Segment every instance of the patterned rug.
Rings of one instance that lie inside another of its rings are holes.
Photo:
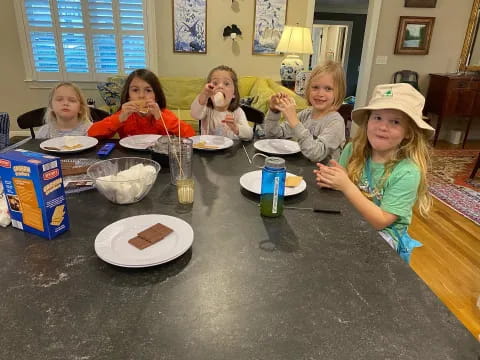
[[[477,159],[480,150],[434,150],[432,160],[432,170],[429,175],[430,187],[430,193],[435,197],[449,206],[478,225],[480,225],[480,169],[477,173],[477,176],[473,179],[468,179]]]

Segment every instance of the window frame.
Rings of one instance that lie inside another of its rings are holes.
[[[126,74],[121,72],[115,73],[96,73],[93,61],[93,48],[91,48],[92,39],[89,35],[90,29],[90,24],[85,22],[83,32],[79,29],[55,27],[52,28],[55,35],[58,58],[60,68],[60,72],[36,72],[31,44],[29,39],[30,35],[28,21],[25,11],[24,0],[20,1],[14,1],[15,15],[17,19],[17,28],[25,71],[25,81],[41,88],[48,83],[56,83],[60,81],[69,81],[82,83],[94,83],[102,81],[106,81],[108,77]],[[63,63],[63,51],[61,41],[59,38],[61,31],[67,31],[71,33],[85,33],[85,40],[89,62],[89,72],[85,73],[65,73]],[[156,69],[158,64],[157,61],[157,50],[155,24],[155,0],[144,0],[144,29],[146,65],[148,69]],[[57,0],[49,0],[51,9],[56,9]],[[121,48],[122,39],[116,36],[116,43],[121,45],[116,48]],[[58,14],[52,10],[52,18],[58,18]],[[85,6],[82,6],[83,16],[88,11]],[[82,0],[82,5],[87,4],[88,0]],[[102,33],[102,31],[94,31],[97,33]],[[105,33],[111,33],[111,31],[105,31]]]

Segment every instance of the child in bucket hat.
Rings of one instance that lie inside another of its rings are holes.
[[[412,249],[422,244],[408,236],[407,230],[412,218],[412,210],[415,205],[423,216],[427,214],[431,205],[427,182],[427,171],[430,162],[428,138],[433,135],[434,129],[422,119],[422,110],[426,99],[408,83],[377,85],[367,106],[356,109],[352,112],[352,119],[359,127],[355,136],[342,152],[339,162],[331,161],[329,166],[317,164],[316,181],[319,186],[340,190],[361,214],[400,255],[409,264]]]

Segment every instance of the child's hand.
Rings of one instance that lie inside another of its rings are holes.
[[[139,108],[138,102],[134,101],[130,101],[123,104],[122,103],[120,117],[119,115],[120,122],[124,122],[131,114],[136,112],[140,109]]]
[[[331,166],[327,166],[320,163],[317,163],[318,170],[313,171],[316,175],[316,183],[321,187],[331,188],[337,190],[344,192],[349,186],[353,184],[349,178],[345,169],[339,164],[334,160],[330,160],[329,165]]]
[[[286,97],[289,96],[283,93],[276,93],[271,96],[268,102],[269,108],[272,111],[276,113],[280,112],[281,111],[278,107],[279,104],[281,99]]]
[[[292,97],[285,95],[284,97],[280,98],[279,102],[276,108],[282,112],[288,123],[291,128],[293,128],[297,126],[299,122],[296,111],[296,105],[295,101]]]
[[[214,90],[215,86],[213,84],[209,83],[207,83],[202,90],[202,91],[199,96],[199,102],[201,105],[205,105],[208,101],[208,99],[214,95]]]
[[[152,114],[156,120],[159,120],[161,115],[161,110],[158,105],[158,103],[154,100],[147,100],[146,102],[146,106],[148,109],[150,114]]]
[[[228,113],[223,121],[221,122],[228,126],[235,135],[237,135],[239,134],[239,130],[237,125],[235,122],[233,114]]]

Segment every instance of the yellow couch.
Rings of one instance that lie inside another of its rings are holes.
[[[159,79],[165,94],[167,101],[167,108],[176,113],[179,118],[188,122],[198,131],[198,121],[194,120],[190,115],[190,106],[194,99],[200,92],[205,84],[205,79],[200,77],[160,77]],[[294,97],[299,111],[307,107],[307,103],[305,99],[297,95],[292,91],[282,86],[271,79],[267,78],[252,76],[244,76],[239,78],[239,92],[242,99],[248,98],[252,101],[251,106],[265,113],[268,111],[268,100],[272,94],[279,92],[284,92]],[[120,93],[125,80],[125,76],[115,76],[108,79],[107,83],[101,83],[97,85],[103,100],[107,104],[103,108],[111,112],[116,112],[120,103]]]

